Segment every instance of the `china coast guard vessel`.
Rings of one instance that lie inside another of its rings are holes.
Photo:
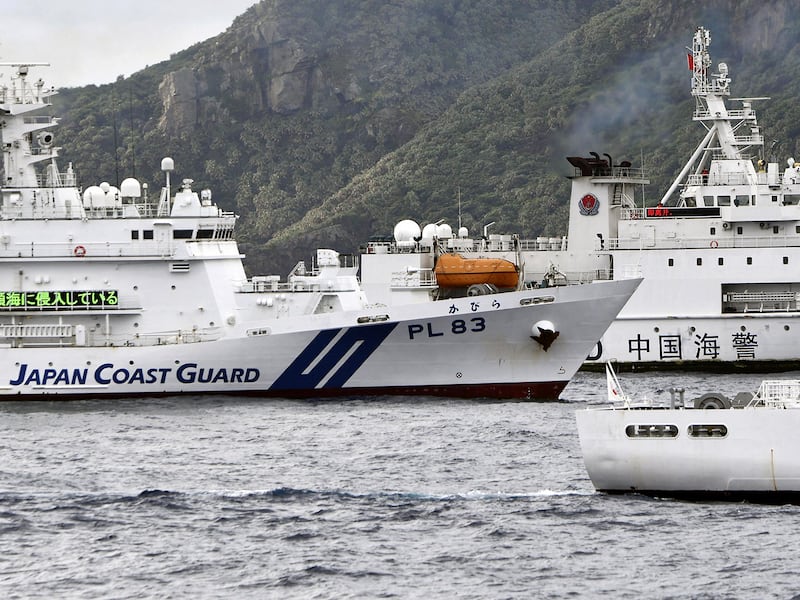
[[[473,297],[464,292],[434,301],[432,295],[384,304],[368,298],[357,276],[358,259],[321,248],[309,268],[301,261],[284,282],[277,276],[247,278],[233,234],[236,216],[213,204],[209,190],[195,191],[190,180],[171,186],[172,159],[162,160],[166,184],[158,197],[148,197],[146,187],[130,177],[116,187],[105,183],[80,190],[71,164],[63,173],[56,165],[58,150],[51,131],[58,119],[44,113],[55,90],[27,77],[35,63],[18,63],[9,84],[0,87],[0,131],[3,153],[0,232],[0,398],[61,398],[213,392],[288,397],[319,397],[349,395],[420,394],[479,397],[555,399],[639,283],[637,279],[548,290],[515,290]]]
[[[490,234],[473,241],[465,234],[447,238],[440,244],[448,253],[458,253],[464,258],[500,258],[516,264],[526,285],[549,287],[580,281],[642,277],[643,282],[590,355],[590,362],[614,360],[619,365],[662,368],[670,366],[729,369],[758,363],[761,368],[782,369],[800,357],[800,163],[789,157],[782,165],[764,148],[764,137],[757,122],[753,103],[764,98],[729,98],[731,78],[724,62],[713,70],[709,50],[711,35],[705,28],[696,29],[688,59],[691,75],[691,93],[696,103],[692,119],[703,127],[705,136],[657,206],[646,208],[634,201],[639,190],[649,181],[642,169],[597,153],[567,158],[573,168],[568,237],[523,240],[515,236]],[[436,270],[432,260],[424,268]]]
[[[549,257],[530,251],[523,256],[527,273],[543,273],[552,264],[573,280],[585,273],[607,273],[613,280],[638,275],[645,280],[604,337],[593,355],[596,360],[660,367],[670,362],[685,365],[760,363],[764,367],[779,367],[800,357],[800,166],[790,157],[782,168],[775,157],[767,156],[753,105],[759,98],[730,99],[736,106],[728,105],[731,82],[727,65],[721,62],[714,73],[709,52],[711,34],[704,28],[696,29],[688,59],[691,74],[691,93],[696,103],[692,119],[704,128],[705,136],[656,207],[636,207],[634,189],[648,182],[643,173],[624,162],[615,165],[610,156],[569,157],[576,171],[572,181],[570,232],[563,251]]]
[[[638,493],[653,496],[693,499],[744,500],[772,503],[800,502],[800,444],[797,433],[800,422],[800,380],[764,380],[756,392],[741,392],[731,399],[720,393],[708,393],[692,400],[684,400],[684,390],[672,388],[670,403],[634,402],[624,394],[612,370],[608,374],[609,406],[578,410],[576,414],[578,430],[585,466],[595,488],[605,493]]]

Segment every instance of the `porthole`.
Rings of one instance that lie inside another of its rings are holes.
[[[694,425],[689,425],[687,431],[689,436],[695,438],[722,438],[727,436],[727,427],[722,424],[696,424]]]
[[[626,426],[626,435],[630,438],[675,438],[678,434],[678,426],[671,424],[636,424]]]

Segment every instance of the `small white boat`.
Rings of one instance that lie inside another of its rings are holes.
[[[717,393],[705,394],[691,401],[684,400],[682,389],[672,389],[669,404],[659,405],[648,402],[635,403],[623,393],[616,375],[607,366],[607,378],[611,406],[577,410],[577,425],[585,466],[595,488],[604,493],[637,493],[653,496],[693,499],[742,500],[773,503],[799,502],[800,496],[800,380],[765,380],[755,393],[740,393],[733,400]]]

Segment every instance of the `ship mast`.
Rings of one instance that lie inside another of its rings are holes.
[[[742,109],[728,109],[725,99],[730,95],[730,81],[727,63],[718,64],[718,73],[711,73],[711,59],[709,51],[711,40],[710,31],[700,26],[694,34],[692,48],[687,48],[690,52],[687,56],[689,68],[692,72],[691,93],[695,100],[694,121],[699,122],[708,132],[659,203],[665,204],[679,186],[690,176],[693,180],[702,182],[712,160],[736,160],[747,159],[746,151],[754,147],[759,148],[758,153],[762,153],[763,141],[752,105],[752,101],[766,98],[736,98],[742,102]],[[746,183],[755,183],[755,170],[751,163]]]

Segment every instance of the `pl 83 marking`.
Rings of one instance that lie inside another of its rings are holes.
[[[409,339],[413,340],[421,338],[431,338],[443,336],[447,333],[458,335],[466,333],[479,333],[486,330],[486,325],[484,317],[473,317],[469,319],[455,319],[450,322],[449,327],[442,329],[430,322],[410,324],[408,327]]]

